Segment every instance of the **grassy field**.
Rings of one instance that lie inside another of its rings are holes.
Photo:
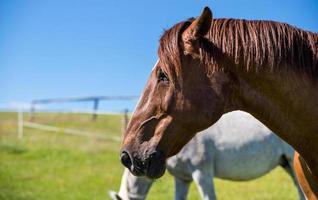
[[[120,143],[111,141],[94,139],[81,136],[72,136],[61,133],[55,133],[26,128],[24,130],[24,137],[20,141],[17,137],[17,113],[1,113],[0,114],[0,199],[7,200],[85,200],[108,200],[107,190],[118,190],[123,169],[119,161],[119,153]],[[275,200],[290,200],[297,199],[297,192],[289,176],[282,169],[278,168],[267,175],[257,180],[246,182],[232,182],[215,179],[218,198],[222,200]],[[103,135],[121,136],[121,117],[117,115],[100,116],[96,122],[92,122],[90,114],[64,114],[40,113],[35,116],[35,121],[44,124],[89,131]],[[167,172],[164,177],[156,181],[149,194],[147,199],[173,199],[173,179]],[[190,192],[189,199],[201,199],[193,183]]]

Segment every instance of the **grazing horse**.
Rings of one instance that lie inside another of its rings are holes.
[[[196,135],[177,155],[172,157],[167,160],[167,170],[174,176],[175,182],[175,200],[183,200],[187,198],[188,191],[190,183],[194,180],[199,190],[202,199],[211,200],[215,200],[216,198],[213,181],[213,177],[237,181],[243,181],[257,178],[267,173],[278,166],[282,166],[292,178],[297,187],[300,199],[305,199],[298,185],[293,169],[293,163],[294,151],[291,146],[281,140],[262,124],[249,114],[241,111],[235,111],[230,113],[223,115],[219,121],[209,128]],[[131,199],[140,200],[145,199],[153,181],[145,177],[137,177],[130,174],[126,169],[123,176],[119,193],[111,192],[113,200],[124,199]]]
[[[287,24],[269,21],[229,19],[212,19],[212,14],[210,9],[206,7],[198,18],[180,22],[165,32],[161,38],[158,53],[160,58],[153,69],[126,131],[121,152],[121,161],[133,174],[138,176],[145,175],[150,178],[159,178],[164,174],[166,167],[165,163],[166,159],[178,153],[182,148],[196,133],[205,129],[212,125],[225,113],[236,110],[242,110],[250,113],[293,147],[299,154],[298,160],[295,164],[298,175],[303,175],[300,183],[306,193],[306,198],[315,199],[318,195],[318,67],[318,34],[302,30]]]

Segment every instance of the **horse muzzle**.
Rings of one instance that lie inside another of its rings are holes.
[[[151,153],[144,159],[139,159],[135,157],[133,157],[129,151],[123,150],[120,156],[120,159],[123,165],[128,168],[133,175],[138,176],[146,176],[151,179],[155,179],[161,177],[164,173],[166,169],[165,159],[166,160],[163,152],[157,150]]]

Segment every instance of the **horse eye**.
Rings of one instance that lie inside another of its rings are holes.
[[[161,70],[163,69],[159,69],[157,72],[157,75],[158,81],[163,81],[161,82],[168,83],[169,81],[169,80],[165,73]]]

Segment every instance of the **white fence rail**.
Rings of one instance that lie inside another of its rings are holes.
[[[109,113],[101,112],[99,109],[100,101],[132,101],[138,99],[138,96],[130,95],[131,96],[124,95],[126,96],[101,96],[79,97],[68,97],[60,98],[42,99],[34,100],[29,103],[25,102],[18,102],[0,103],[0,105],[6,105],[4,110],[11,111],[15,112],[18,108],[18,133],[17,132],[18,138],[23,138],[24,128],[29,128],[36,129],[44,131],[53,132],[57,132],[72,135],[76,135],[105,140],[111,140],[117,142],[121,140],[121,137],[110,136],[106,136],[101,134],[68,128],[64,128],[37,123],[35,123],[35,111],[44,110],[40,108],[45,104],[49,104],[85,102],[93,102],[93,109],[78,112],[68,111],[62,111],[62,113],[81,113],[92,114],[93,121],[96,121],[98,115],[111,114]],[[121,130],[124,132],[128,123],[128,109],[125,109],[123,115],[122,122],[122,126]],[[29,110],[29,119],[24,119],[24,112]]]
[[[76,130],[76,129],[58,127],[54,126],[46,125],[38,123],[28,121],[24,121],[24,117],[23,111],[19,111],[18,114],[18,139],[22,139],[24,135],[24,128],[30,128],[49,132],[53,132],[66,134],[71,135],[81,136],[102,140],[106,140],[110,141],[119,142],[121,141],[121,137],[115,136],[108,136],[97,133],[85,131]],[[127,125],[128,121],[128,119],[127,112],[125,112],[123,116],[122,125],[122,131],[124,131]]]

